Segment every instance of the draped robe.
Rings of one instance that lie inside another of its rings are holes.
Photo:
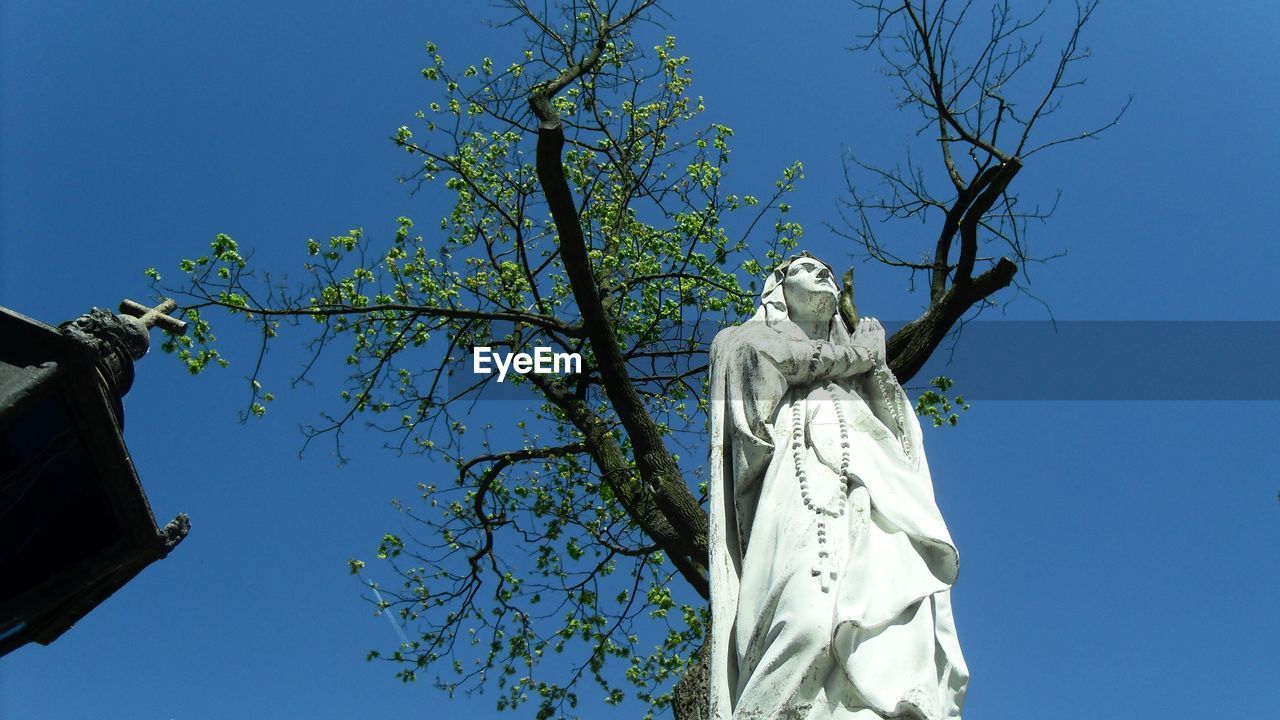
[[[813,342],[785,317],[770,317],[767,301],[754,320],[718,333],[711,349],[710,461],[712,634],[710,659],[711,717],[715,720],[924,718],[959,718],[969,675],[957,642],[949,593],[957,575],[958,555],[935,502],[918,423],[905,394],[884,363],[883,330],[870,318],[851,337],[838,317],[832,320],[831,342]]]

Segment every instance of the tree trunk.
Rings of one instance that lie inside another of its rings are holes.
[[[709,720],[709,684],[708,659],[710,639],[710,626],[703,644],[686,670],[681,680],[677,682],[673,690],[672,705],[675,720]]]

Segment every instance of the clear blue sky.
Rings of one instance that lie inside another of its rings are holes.
[[[215,232],[229,232],[265,266],[296,269],[306,239],[361,228],[389,236],[397,216],[435,217],[431,198],[411,197],[395,179],[412,165],[386,138],[430,98],[419,73],[429,38],[452,63],[517,56],[516,39],[484,28],[485,3],[14,2],[0,8],[0,303],[50,323],[148,293],[144,267],[173,271],[177,258],[200,253]],[[978,718],[1280,717],[1277,673],[1280,513],[1273,447],[1280,402],[1023,402],[978,402],[957,429],[929,432],[926,440],[941,505],[965,562],[953,599],[962,644],[973,674],[967,716]],[[345,568],[348,556],[370,557],[380,535],[402,522],[387,502],[442,471],[359,442],[341,469],[321,448],[300,460],[298,426],[333,404],[324,390],[284,393],[265,421],[238,425],[250,357],[231,335],[232,368],[192,380],[178,364],[157,355],[142,362],[127,404],[127,439],[159,520],[188,511],[192,534],[170,558],[153,566],[50,647],[28,646],[0,660],[0,718],[400,718],[439,712],[494,717],[493,696],[445,702],[427,679],[405,686],[363,654],[398,642]],[[1274,215],[1280,184],[1274,68],[1280,67],[1280,6],[1268,1],[1213,4],[1115,0],[1103,4],[1089,30],[1089,83],[1072,96],[1062,118],[1078,129],[1105,119],[1132,93],[1135,103],[1121,124],[1100,139],[1037,155],[1017,179],[1029,199],[1065,192],[1057,216],[1033,236],[1045,251],[1069,254],[1034,270],[1033,289],[1062,320],[1278,320],[1273,279],[1280,262]],[[873,56],[845,52],[862,25],[848,3],[750,3],[723,10],[677,7],[668,27],[692,60],[709,119],[736,129],[729,183],[744,193],[766,189],[782,166],[803,159],[808,174],[794,203],[816,253],[840,265],[849,249],[824,236],[822,220],[834,219],[842,146],[885,160],[900,156],[914,123],[898,112]],[[860,308],[886,318],[911,317],[925,298],[907,293],[902,279],[867,266],[860,275]],[[1190,347],[1205,374],[1227,371],[1237,353],[1275,353],[1276,347]],[[1009,309],[1011,318],[1045,318],[1039,304],[1022,298]],[[297,362],[281,352],[282,375]]]

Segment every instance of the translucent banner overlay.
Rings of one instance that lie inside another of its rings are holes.
[[[1280,321],[1069,321],[1053,323],[1038,321],[980,321],[966,324],[956,344],[946,340],[910,385],[922,384],[935,375],[947,375],[955,379],[955,390],[972,399],[997,400],[1280,400],[1280,376],[1275,372],[1277,353],[1280,349]]]
[[[972,321],[941,343],[927,364],[905,385],[913,397],[937,375],[947,375],[955,382],[950,394],[961,394],[968,400],[1280,400],[1280,376],[1276,359],[1280,351],[1280,321],[982,321]],[[708,362],[707,349],[718,327],[672,325],[640,349],[649,355],[629,361],[631,372],[653,391],[673,376],[688,374],[684,381],[700,391],[704,375],[696,371]],[[480,400],[532,399],[538,391],[511,371],[501,384],[496,371],[486,376],[474,372],[472,345],[456,350],[447,392]],[[494,328],[492,345],[507,353],[502,341],[509,329]],[[903,326],[903,322],[882,321],[888,337]],[[692,342],[698,349],[692,354],[682,353]],[[521,348],[532,354],[533,344]],[[555,347],[557,353],[569,348]]]

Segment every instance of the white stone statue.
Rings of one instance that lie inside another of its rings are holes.
[[[751,321],[719,332],[712,345],[710,430],[711,584],[710,714],[713,720],[959,718],[969,675],[955,633],[950,597],[959,557],[935,501],[918,423],[906,395],[886,365],[884,330],[874,318],[859,319],[851,332],[837,310],[838,289],[831,268],[806,254],[790,258],[767,278],[759,309]]]

